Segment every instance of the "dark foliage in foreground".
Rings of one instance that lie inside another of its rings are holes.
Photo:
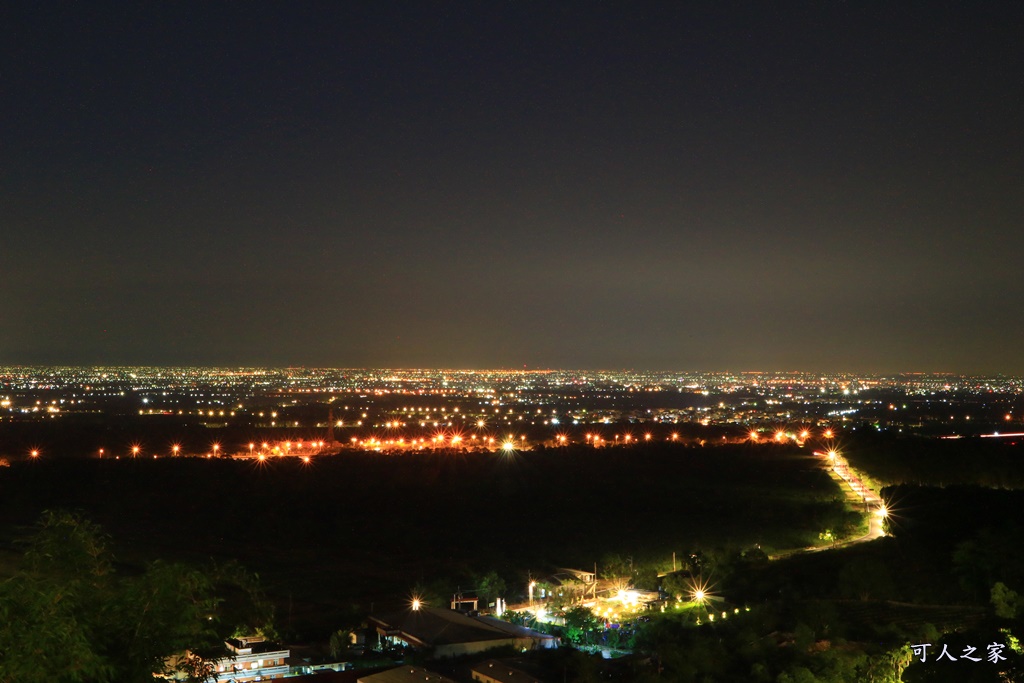
[[[140,682],[153,681],[153,674],[166,672],[175,667],[167,659],[189,650],[196,652],[216,651],[224,638],[239,629],[248,632],[269,629],[269,613],[253,577],[232,564],[201,571],[181,564],[153,561],[139,574],[127,576],[115,572],[106,536],[95,524],[67,512],[48,512],[43,515],[14,576],[0,584],[0,679],[3,683]],[[223,599],[224,592],[235,594],[231,600]],[[184,660],[202,667],[202,660]]]

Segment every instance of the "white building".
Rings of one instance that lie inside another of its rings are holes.
[[[286,661],[291,651],[278,644],[268,641],[261,637],[247,637],[229,640],[224,643],[233,656],[218,659],[214,663],[218,683],[243,683],[251,681],[263,681],[282,678],[289,673],[289,666]]]

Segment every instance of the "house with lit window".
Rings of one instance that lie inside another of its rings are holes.
[[[260,637],[246,637],[226,640],[225,644],[231,655],[215,660],[214,665],[218,683],[245,683],[251,681],[264,681],[282,678],[289,673],[289,665],[285,662],[290,655],[289,649]]]
[[[283,678],[291,671],[287,660],[290,656],[290,650],[277,643],[256,636],[230,639],[225,642],[225,647],[229,654],[213,659],[207,659],[216,674],[216,679],[212,678],[207,679],[207,683],[247,683],[251,681],[265,681]],[[191,651],[168,658],[166,664],[171,671],[175,670],[180,662],[191,656]],[[170,681],[180,681],[185,679],[185,673],[177,672],[161,675],[154,674],[155,678]]]

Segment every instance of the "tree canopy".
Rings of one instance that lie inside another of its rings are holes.
[[[154,561],[136,576],[120,576],[114,572],[108,537],[98,526],[76,514],[61,511],[44,513],[14,576],[0,584],[0,683],[152,682],[154,673],[167,673],[169,658],[177,654],[216,651],[231,632],[267,627],[269,616],[254,585],[256,579],[236,566],[203,571],[180,564]],[[246,608],[224,609],[229,606],[216,595],[216,588],[231,585],[246,596]]]

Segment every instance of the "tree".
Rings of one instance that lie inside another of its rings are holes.
[[[107,651],[123,673],[125,680],[144,680],[155,672],[168,673],[166,661],[171,655],[188,650],[205,650],[216,646],[221,639],[212,625],[218,602],[213,594],[211,581],[204,573],[182,565],[155,561],[142,576],[121,582],[111,596],[112,608],[107,621],[103,638],[97,639],[97,644]]]
[[[658,579],[657,570],[652,565],[644,565],[637,568],[634,573],[633,582],[633,586],[638,589],[645,590],[656,590],[658,585]]]
[[[810,627],[802,622],[798,622],[794,631],[794,645],[796,649],[802,652],[807,652],[815,642],[815,633]]]
[[[601,564],[601,571],[603,578],[623,578],[631,576],[631,559],[623,558],[616,553],[605,556]]]
[[[205,683],[211,680],[216,680],[217,676],[216,666],[213,661],[204,658],[192,652],[189,652],[182,656],[174,668],[175,671],[185,676],[186,683]]]
[[[839,571],[838,582],[844,597],[853,597],[863,601],[871,599],[887,599],[895,593],[895,586],[890,571],[884,563],[874,558],[857,557],[852,560]]]
[[[170,673],[175,667],[201,681],[205,661],[200,655],[179,656],[175,665],[171,656],[215,650],[235,623],[220,621],[211,575],[180,564],[153,562],[139,576],[123,578],[115,576],[105,534],[95,525],[77,515],[65,512],[47,512],[43,516],[25,554],[19,572],[0,586],[0,683],[152,682],[154,673]]]
[[[566,633],[570,640],[574,642],[581,642],[589,643],[589,633],[597,629],[599,625],[599,621],[591,609],[581,606],[577,606],[572,608],[565,613]]]
[[[64,513],[44,513],[23,560],[24,569],[0,586],[0,683],[42,683],[50,681],[112,681],[113,664],[103,652],[96,649],[93,642],[99,635],[110,578],[110,563],[106,553],[106,539],[95,525]]]
[[[353,631],[349,629],[340,629],[331,634],[329,642],[330,653],[332,658],[339,658],[344,652],[348,650],[352,642]]]
[[[688,596],[692,591],[692,586],[689,577],[680,572],[668,574],[662,579],[662,590],[666,593],[680,600]]]
[[[506,582],[495,571],[491,571],[477,579],[477,592],[478,596],[483,602],[486,607],[493,603],[506,592],[507,588]]]
[[[1001,618],[1010,619],[1016,618],[1024,605],[1024,601],[1019,594],[1011,589],[1001,582],[996,582],[991,589],[991,599],[996,615]]]

